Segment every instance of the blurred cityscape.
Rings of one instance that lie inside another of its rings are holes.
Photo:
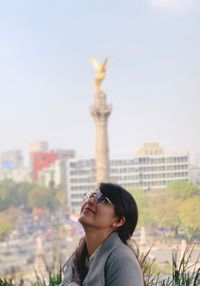
[[[1,154],[0,187],[0,275],[4,276],[17,273],[29,280],[34,280],[34,270],[38,270],[38,273],[45,272],[45,264],[58,269],[75,249],[83,232],[82,227],[77,220],[84,192],[95,190],[95,158],[77,158],[75,150],[50,150],[47,142],[35,142],[30,145],[29,155],[30,159],[30,166],[24,166],[23,153],[19,150],[6,151]],[[199,251],[200,227],[199,217],[200,167],[200,155],[196,155],[195,162],[190,162],[190,155],[188,151],[176,151],[168,154],[158,143],[146,143],[134,153],[127,156],[110,157],[110,180],[123,186],[134,195],[138,204],[140,215],[139,225],[133,237],[143,253],[151,248],[150,257],[157,262],[157,267],[166,271],[170,269],[172,250],[178,250],[179,256],[183,254],[187,242],[197,243],[193,260],[195,260]]]

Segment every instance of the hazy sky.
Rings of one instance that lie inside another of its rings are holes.
[[[36,140],[47,140],[52,148],[74,148],[79,155],[93,155],[95,150],[95,126],[89,111],[94,99],[93,80],[95,74],[89,59],[95,57],[102,61],[108,55],[109,65],[107,76],[102,86],[107,95],[108,103],[112,103],[113,110],[109,120],[109,141],[111,154],[122,154],[133,153],[145,142],[158,142],[169,151],[186,149],[193,153],[200,153],[200,0],[110,0],[104,1],[88,0],[78,1],[60,0],[56,1],[46,0],[10,0],[6,1],[0,0],[0,115],[1,129],[0,152],[16,148],[28,152],[29,143]]]

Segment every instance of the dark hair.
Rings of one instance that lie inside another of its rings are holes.
[[[124,216],[125,218],[125,224],[117,230],[119,237],[125,245],[131,237],[134,231],[138,221],[138,210],[137,205],[134,199],[131,194],[119,185],[110,183],[101,183],[98,189],[101,192],[112,202],[115,208],[115,212],[116,216],[120,218]],[[78,274],[81,282],[82,283],[86,275],[88,270],[85,264],[85,260],[88,255],[85,239],[82,238],[77,249],[76,250],[73,255],[74,257],[75,270]]]
[[[117,231],[119,235],[119,236],[123,243],[127,244],[127,240],[132,236],[137,224],[138,220],[138,210],[137,205],[134,199],[131,194],[119,185],[118,184],[106,183],[101,183],[99,187],[100,192],[102,193],[107,197],[108,197],[113,204],[115,208],[115,213],[119,218],[124,217],[125,217],[125,224],[118,229]]]

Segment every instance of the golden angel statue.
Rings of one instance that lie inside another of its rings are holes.
[[[94,80],[94,85],[96,94],[102,93],[102,91],[100,87],[101,84],[105,77],[107,67],[108,59],[109,58],[106,58],[103,63],[104,64],[100,64],[96,59],[91,59],[91,62],[97,73]]]

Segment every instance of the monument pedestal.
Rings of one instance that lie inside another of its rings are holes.
[[[36,240],[37,247],[35,260],[34,267],[36,272],[39,276],[44,277],[47,273],[45,265],[44,249],[43,245],[43,241],[41,236],[38,236]]]

